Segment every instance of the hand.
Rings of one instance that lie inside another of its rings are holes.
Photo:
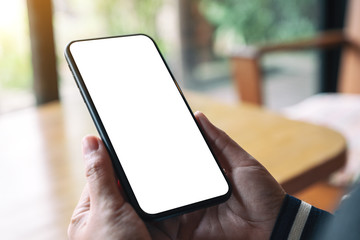
[[[223,132],[210,123],[208,119],[201,113],[196,113],[195,116],[207,138],[210,145],[225,171],[233,187],[232,195],[229,200],[216,206],[162,221],[145,225],[122,195],[117,186],[111,165],[109,157],[101,141],[94,137],[88,137],[83,140],[84,157],[86,162],[87,184],[78,205],[75,210],[70,224],[68,233],[70,239],[148,239],[152,238],[157,239],[269,239],[285,195],[284,191],[281,187],[262,165],[247,153]]]
[[[93,239],[151,239],[144,222],[139,218],[130,204],[126,202],[118,187],[109,156],[101,140],[93,136],[87,136],[82,140],[83,148],[83,156],[85,161],[87,182],[79,201],[74,211],[68,230],[69,239],[84,239],[88,240]]]

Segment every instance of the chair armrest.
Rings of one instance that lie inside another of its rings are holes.
[[[335,31],[330,31],[319,34],[313,38],[290,42],[277,44],[272,44],[261,46],[256,47],[252,46],[241,47],[233,49],[230,53],[231,58],[256,58],[266,53],[284,51],[295,51],[314,48],[318,48],[322,49],[349,44],[352,46],[354,42],[350,42],[347,37],[343,31],[333,30]],[[359,47],[359,45],[356,46]]]
[[[346,42],[348,47],[352,48],[352,50],[358,54],[360,54],[360,40],[358,39],[352,39],[351,37],[347,37],[347,38]]]
[[[324,49],[339,46],[346,46],[355,48],[356,52],[360,53],[360,45],[356,41],[352,41],[343,31],[328,31],[320,34],[313,38],[281,44],[275,44],[256,47],[248,46],[235,49],[229,54],[231,65],[232,76],[235,86],[235,88],[239,96],[242,101],[249,102],[258,105],[262,105],[262,91],[261,82],[262,74],[260,64],[260,60],[261,56],[267,53],[285,51],[295,51],[315,48],[316,49]]]
[[[324,32],[319,34],[313,38],[296,41],[287,43],[262,46],[259,47],[259,54],[270,53],[268,52],[285,51],[292,51],[316,48],[317,49],[322,49],[334,47],[344,45],[348,43],[345,33],[342,31],[330,31]]]

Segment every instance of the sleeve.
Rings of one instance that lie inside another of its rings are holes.
[[[359,206],[360,198],[360,184],[356,184],[358,185],[353,186],[351,191],[346,198],[342,200],[340,206],[336,211],[334,216],[324,229],[318,239],[335,240],[341,239],[346,240],[360,240],[360,210]]]
[[[327,212],[314,207],[307,203],[289,195],[286,195],[281,209],[276,222],[270,240],[282,240],[289,239],[294,240],[311,239],[315,238],[316,234],[320,231],[324,223],[333,216]]]

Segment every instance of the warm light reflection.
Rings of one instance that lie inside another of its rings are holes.
[[[26,2],[25,0],[12,0],[10,1],[0,0],[0,113],[6,112],[32,105],[34,102],[34,97],[31,90],[31,83],[32,77],[31,70],[30,47]]]
[[[12,30],[14,25],[19,25],[19,23],[22,19],[19,15],[23,12],[23,8],[25,4],[23,4],[21,0],[14,0],[8,1],[4,0],[0,0],[0,29],[1,33],[4,31],[10,31]]]
[[[23,43],[27,33],[26,29],[27,29],[25,14],[26,12],[26,5],[25,1],[19,0],[12,0],[10,1],[0,0],[0,56],[1,58],[1,53],[5,53],[6,49],[1,50],[1,48],[13,48],[18,52],[24,51],[24,48],[28,46],[21,44]]]

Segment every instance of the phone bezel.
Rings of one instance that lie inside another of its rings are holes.
[[[116,174],[120,182],[129,201],[141,218],[146,221],[159,220],[179,215],[203,208],[215,205],[225,201],[231,196],[231,185],[210,146],[193,113],[179,85],[175,79],[168,66],[157,45],[153,39],[147,35],[143,34],[132,34],[130,35],[126,35],[94,38],[75,40],[68,43],[65,49],[65,57],[72,73],[78,88],[92,118],[98,132],[110,156]],[[85,84],[75,62],[70,50],[70,46],[74,43],[86,41],[91,41],[102,40],[111,38],[134,37],[137,36],[144,36],[150,39],[153,43],[176,87],[191,115],[194,121],[201,133],[203,138],[211,152],[228,185],[228,191],[226,194],[195,203],[154,214],[150,214],[141,209],[137,201],[134,193],[114,149],[102,122]]]

